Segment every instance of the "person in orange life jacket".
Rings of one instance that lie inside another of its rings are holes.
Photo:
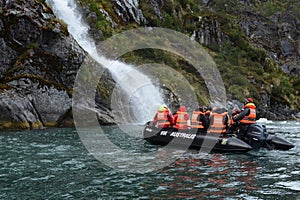
[[[186,107],[184,106],[180,106],[178,110],[174,116],[175,126],[176,129],[180,129],[183,130],[187,129],[188,125],[188,122],[187,124],[189,117],[189,116],[186,110]]]
[[[227,110],[224,108],[217,108],[215,107],[212,111],[210,119],[210,126],[209,131],[210,133],[221,134],[225,134],[229,126],[229,118]]]
[[[170,111],[166,106],[163,105],[159,107],[157,112],[155,116],[154,117],[153,122],[153,126],[156,126],[160,128],[169,128],[175,124],[174,122],[174,118]]]
[[[255,123],[256,115],[256,107],[254,103],[252,98],[247,98],[246,100],[245,98],[244,106],[241,112],[236,116],[233,119],[234,122],[238,123],[239,128],[239,132],[238,137],[243,138],[244,138],[250,125]]]
[[[203,132],[206,132],[207,128],[208,128],[209,122],[206,116],[205,115],[206,113],[204,111],[204,107],[199,107],[199,109],[195,110],[192,115],[191,122],[191,128],[195,128],[199,129],[197,131],[197,133]]]

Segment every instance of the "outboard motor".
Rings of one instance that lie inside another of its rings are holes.
[[[267,131],[265,125],[257,124],[251,124],[248,128],[246,136],[247,143],[251,146],[252,146],[253,150],[259,151],[260,147],[264,146],[267,136],[268,136]]]

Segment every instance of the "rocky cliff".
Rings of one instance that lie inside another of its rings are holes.
[[[271,119],[292,119],[299,116],[300,100],[300,68],[300,30],[299,1],[242,1],[180,0],[176,1],[170,0],[127,0],[99,1],[85,0],[77,2],[81,5],[86,20],[91,26],[90,32],[95,40],[103,40],[120,31],[141,26],[157,26],[173,29],[194,37],[199,43],[203,44],[215,59],[225,83],[230,105],[238,104],[245,96],[252,96],[258,105],[259,116]],[[71,101],[72,89],[77,71],[84,61],[86,54],[68,32],[65,23],[57,19],[44,1],[32,0],[0,0],[0,48],[1,52],[0,63],[0,128],[41,128],[47,126],[63,126],[72,125],[71,108]],[[154,57],[159,55],[161,63],[172,66],[192,82],[201,104],[208,104],[207,91],[203,85],[203,81],[200,75],[193,72],[191,66],[182,60],[167,53],[153,50],[149,52],[139,51],[123,56],[125,61],[139,65],[141,61],[149,60]],[[104,91],[99,91],[96,96],[100,122],[109,123],[113,122],[109,109],[109,98]],[[113,83],[108,73],[103,83],[109,88]]]
[[[84,51],[70,35],[65,24],[56,18],[51,10],[46,4],[33,0],[5,0],[0,2],[0,48],[1,52],[0,63],[0,128],[41,128],[47,126],[67,126],[72,125],[71,114],[71,107],[72,103],[71,96],[74,81],[78,70],[84,60],[86,55]]]
[[[127,0],[101,1],[97,2],[86,0],[79,3],[88,11],[87,20],[93,28],[101,31],[102,40],[116,32],[140,26],[155,26],[173,29],[194,37],[199,43],[203,44],[215,59],[225,83],[230,105],[234,102],[242,101],[245,96],[252,96],[258,105],[259,117],[267,117],[271,119],[290,119],[299,118],[300,100],[300,50],[300,35],[299,31],[300,25],[300,1],[244,1],[232,0],[228,1],[222,0],[218,1],[210,0],[157,0],[135,1]],[[191,72],[191,66],[178,59],[161,52],[157,53],[153,52],[151,56],[160,56],[160,62],[173,66],[189,80],[200,83],[204,80],[196,74]],[[141,60],[148,60],[149,53],[140,51],[124,57],[127,61],[139,65]],[[199,84],[195,86],[200,103],[207,103],[205,96],[208,96],[207,91]],[[93,15],[93,20],[88,17]],[[98,38],[99,34],[94,37]]]

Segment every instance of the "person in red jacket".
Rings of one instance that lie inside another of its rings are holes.
[[[189,115],[188,114],[185,106],[180,106],[178,110],[174,116],[175,126],[176,129],[184,130],[187,129],[188,125],[188,122],[187,124],[189,117]]]
[[[233,117],[233,121],[239,124],[239,132],[238,137],[243,138],[244,138],[250,125],[256,123],[255,121],[256,119],[256,107],[252,98],[247,98],[246,100],[245,98],[244,106],[242,110],[237,116]]]
[[[160,128],[169,128],[175,124],[174,122],[174,118],[170,111],[167,107],[168,106],[163,105],[159,107],[157,112],[155,116],[154,117],[153,122],[153,126],[156,126]]]

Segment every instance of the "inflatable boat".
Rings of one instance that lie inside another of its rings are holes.
[[[188,148],[198,149],[208,147],[206,148],[210,148],[211,144],[214,145],[211,151],[224,152],[247,152],[253,150],[257,151],[261,148],[265,148],[271,150],[275,149],[280,150],[288,150],[294,147],[294,145],[285,139],[277,136],[274,134],[268,134],[265,126],[260,124],[254,124],[250,125],[248,129],[246,134],[241,138],[238,137],[236,133],[226,133],[221,135],[198,131],[197,129],[192,129],[180,130],[173,128],[159,128],[151,125],[153,122],[148,122],[145,127],[143,133],[144,139],[153,144],[158,145],[166,145],[170,144],[184,147],[188,145]]]

